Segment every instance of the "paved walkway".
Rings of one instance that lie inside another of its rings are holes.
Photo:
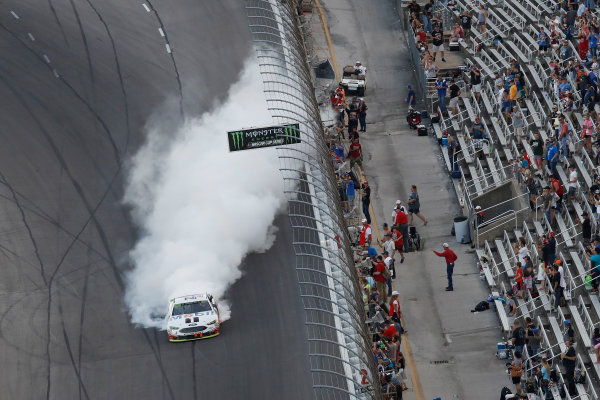
[[[495,360],[495,345],[501,338],[497,316],[493,310],[480,313],[470,313],[471,309],[488,295],[487,287],[481,282],[474,254],[468,245],[459,245],[450,234],[453,217],[460,213],[458,201],[451,182],[439,157],[439,149],[432,137],[419,137],[406,125],[405,86],[415,78],[399,19],[392,1],[367,2],[356,0],[321,0],[331,35],[334,52],[340,68],[359,59],[367,68],[367,92],[364,98],[369,107],[367,133],[361,136],[365,157],[365,174],[372,188],[372,201],[379,228],[384,221],[390,223],[391,213],[396,199],[407,200],[411,184],[418,184],[422,209],[429,222],[426,227],[415,217],[417,229],[425,241],[425,251],[408,254],[405,264],[398,264],[399,276],[395,284],[401,295],[402,308],[415,366],[420,378],[423,393],[413,390],[405,393],[406,399],[461,398],[478,400],[496,398],[503,386],[511,386],[503,361]],[[459,258],[455,267],[454,292],[446,292],[445,262],[430,251],[432,247],[439,251],[443,242],[448,242]],[[408,386],[414,388],[414,383],[409,379]]]

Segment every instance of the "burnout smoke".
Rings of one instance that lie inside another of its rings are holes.
[[[272,122],[263,93],[262,82],[256,60],[251,60],[246,63],[238,81],[231,86],[227,99],[212,111],[186,121],[174,136],[165,139],[164,128],[149,128],[147,141],[133,159],[124,201],[132,206],[135,219],[143,234],[129,255],[135,267],[128,275],[125,299],[133,322],[148,327],[164,327],[162,322],[151,317],[156,314],[165,312],[169,299],[175,296],[208,292],[220,301],[229,286],[241,277],[240,265],[246,254],[268,250],[274,240],[273,219],[284,203],[283,184],[275,148],[267,148],[229,153],[226,132],[246,127],[268,125]],[[229,319],[229,306],[221,300],[220,307],[222,319]]]

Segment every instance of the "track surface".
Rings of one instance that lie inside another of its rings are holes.
[[[278,218],[279,238],[268,253],[249,257],[244,264],[245,276],[231,289],[232,317],[219,338],[190,343],[168,344],[165,333],[131,327],[122,302],[127,251],[133,244],[137,233],[121,203],[126,162],[144,140],[144,123],[166,100],[173,116],[199,113],[224,96],[251,50],[243,0],[147,0],[148,12],[139,1],[109,0],[14,0],[0,3],[0,187],[0,370],[1,399],[225,399],[312,398],[304,327],[293,262],[288,218]],[[173,52],[167,53],[167,40]]]

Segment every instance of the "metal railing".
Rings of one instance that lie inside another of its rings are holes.
[[[343,215],[335,176],[320,117],[301,29],[293,0],[245,0],[255,50],[259,61],[268,108],[276,124],[299,123],[301,143],[278,147],[280,170],[283,177],[293,235],[292,243],[296,256],[296,266],[300,294],[305,311],[308,345],[308,354],[316,399],[379,399],[380,387],[377,372],[370,347],[371,342],[364,322],[366,318],[361,291],[350,247],[350,239]]]

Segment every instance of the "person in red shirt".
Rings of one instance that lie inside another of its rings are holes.
[[[396,325],[392,323],[388,320],[385,324],[385,328],[381,335],[382,337],[390,339],[395,338],[393,337],[399,338],[400,334],[397,330],[395,326]]]
[[[378,294],[379,292],[380,298],[385,303],[387,303],[387,280],[384,275],[385,267],[386,269],[382,256],[377,256],[377,262],[374,267],[373,277],[376,283]]]
[[[444,252],[440,253],[432,249],[433,252],[440,257],[444,257],[446,261],[447,267],[447,273],[448,287],[446,287],[446,291],[453,291],[453,284],[452,277],[454,266],[454,264],[458,257],[456,255],[449,247],[448,243],[443,243]]]
[[[362,227],[360,233],[359,244],[362,246],[370,246],[372,241],[372,229],[365,218],[362,221]]]
[[[398,252],[401,256],[401,261],[399,262],[403,263],[404,261],[404,257],[403,250],[404,242],[402,233],[399,231],[398,227],[394,226],[392,229],[392,240],[394,241],[395,247],[395,248],[391,256],[393,258],[395,257],[395,253]]]
[[[402,235],[403,239],[408,237],[408,218],[406,214],[402,209],[397,209],[396,212],[395,224]],[[403,246],[403,250],[407,252],[406,244],[407,246],[407,242],[405,241]]]
[[[351,165],[351,169],[355,164],[358,164],[361,168],[362,166],[362,148],[357,138],[354,138],[351,143],[349,147],[349,157]]]
[[[551,182],[551,186],[554,190],[556,194],[560,197],[561,201],[562,201],[564,190],[561,184],[556,178],[552,178]]]
[[[519,297],[522,297],[523,293],[523,272],[522,267],[520,262],[516,262],[517,270],[515,275],[515,279],[517,287]]]

